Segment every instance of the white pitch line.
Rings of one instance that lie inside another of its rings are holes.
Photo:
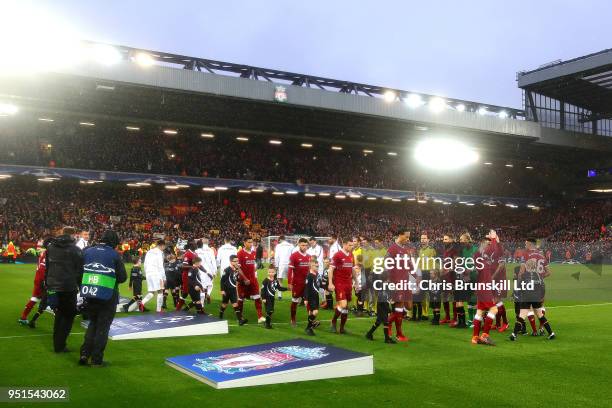
[[[352,317],[348,319],[350,320],[365,320],[376,319],[376,316],[371,317],[367,316],[369,317]],[[288,325],[291,323],[287,322],[274,322],[273,320],[272,324],[275,326],[276,325]],[[303,324],[307,323],[307,321],[296,321],[296,325]],[[239,325],[237,324],[228,324],[228,326],[233,327],[239,327]],[[324,320],[318,320],[321,322],[331,322],[331,319],[326,319]],[[247,323],[245,326],[254,326],[254,324]],[[263,323],[259,324],[258,322],[258,325],[263,325]]]
[[[47,333],[43,334],[39,334],[25,335],[9,336],[6,336],[0,337],[0,339],[4,339],[21,338],[36,337],[47,336],[51,336],[54,334],[52,333]],[[86,332],[73,332],[75,333],[70,333],[71,335],[74,334],[83,334]]]
[[[549,306],[545,306],[545,309],[568,308],[582,307],[586,307],[607,306],[612,305],[612,301],[607,303],[582,304],[572,305]],[[30,337],[50,336],[54,333],[48,333],[44,334],[39,334],[16,336],[6,336],[0,337],[0,339],[25,338]],[[366,320],[375,319],[375,315],[374,317],[351,317],[350,320]],[[273,325],[289,325],[289,322],[273,322]],[[256,327],[261,325],[259,324],[248,324],[245,326]],[[239,327],[239,324],[228,324],[229,327]],[[319,320],[322,322],[331,322],[331,319],[327,319],[325,320]],[[305,321],[303,322],[299,321],[295,323],[298,325],[306,323]],[[70,333],[73,334],[85,334],[83,332]]]
[[[612,305],[612,301],[607,303],[587,304],[568,305],[552,306],[545,306],[545,309],[568,308],[581,307],[606,306]],[[375,320],[376,316],[371,317],[351,317],[350,320],[360,320],[371,319]],[[285,322],[273,322],[273,325],[288,325],[291,323]],[[228,324],[229,327],[239,327],[239,324]],[[319,320],[322,322],[331,322],[331,318],[326,320]],[[302,324],[307,322],[301,322],[297,321],[296,325]],[[246,326],[255,326],[252,324],[246,324]]]
[[[602,306],[612,305],[612,302],[608,302],[606,303],[584,304],[569,305],[551,306],[547,307],[545,304],[545,309],[565,308],[583,307]]]

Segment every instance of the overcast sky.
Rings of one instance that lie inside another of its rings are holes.
[[[69,25],[83,37],[87,39],[329,77],[514,107],[521,107],[521,97],[515,81],[516,71],[534,68],[557,59],[568,59],[612,47],[612,0],[564,0],[462,1],[454,0],[404,1],[314,0],[297,2],[283,1],[213,1],[109,0],[99,1],[76,0],[32,1],[20,0],[19,4],[31,3],[31,7],[42,7],[53,19]],[[7,4],[7,0],[0,0],[0,7]]]

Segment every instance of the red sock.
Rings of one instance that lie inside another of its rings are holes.
[[[473,323],[474,327],[473,328],[473,336],[478,336],[480,335],[480,331],[482,320],[477,318],[474,318]]]
[[[539,325],[539,329],[542,329],[543,325],[542,321],[540,321]],[[540,311],[542,312],[542,316],[545,316],[545,310]]]
[[[309,314],[310,312],[310,304],[306,304],[306,309]]]
[[[177,303],[175,311],[180,311],[182,308],[185,302],[184,303],[184,299],[180,298]]]
[[[508,324],[508,321],[505,307],[506,306],[502,305],[498,308],[498,312],[497,316],[500,316],[501,320],[503,323],[504,324]]]
[[[445,320],[449,320],[450,318],[450,306],[449,302],[445,302],[443,303],[445,315]]]
[[[395,316],[395,318],[394,319],[396,328],[397,336],[403,336],[402,328],[403,318],[403,312],[394,312]]]
[[[343,313],[341,314],[340,323],[340,330],[343,330],[347,321],[348,315],[348,313]]]
[[[292,302],[290,308],[291,317],[291,321],[295,321],[296,319],[297,304],[296,302]]]
[[[533,332],[536,332],[535,320],[535,316],[533,315],[528,315],[528,319],[531,326]]]
[[[495,321],[496,326],[499,327],[501,326],[501,317],[499,311],[499,309],[498,308],[498,313],[496,314]]]
[[[33,301],[31,299],[26,305],[23,311],[21,316],[21,320],[26,320],[29,314],[36,303],[36,302]]]
[[[255,306],[258,318],[259,318],[263,317],[262,308],[262,302],[261,298],[257,298],[259,299],[255,299]]]
[[[457,319],[457,309],[456,302],[453,301],[452,304],[453,315],[453,319],[451,320],[456,321]]]
[[[332,325],[336,326],[337,320],[339,316],[340,318],[341,313],[339,309],[337,308],[335,308],[334,318],[333,316],[332,321]]]
[[[493,322],[493,318],[490,317],[489,314],[485,317],[483,331],[484,334],[489,334],[489,332],[491,328]]]
[[[396,317],[395,313],[393,312],[388,315],[388,325],[389,323],[388,330],[389,336],[393,336],[393,323]]]

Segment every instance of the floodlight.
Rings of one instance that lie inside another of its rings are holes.
[[[139,52],[133,58],[136,63],[144,67],[146,67],[150,66],[154,64],[154,59],[148,54],[143,52]]]
[[[119,63],[122,59],[122,54],[116,48],[109,45],[103,44],[96,44],[91,48],[90,53],[92,59],[100,64],[110,66]]]
[[[389,103],[394,102],[397,96],[395,92],[389,90],[385,92],[383,96],[385,101]]]
[[[477,152],[470,147],[454,139],[432,138],[421,141],[416,147],[414,155],[416,161],[426,167],[441,170],[448,170],[461,168],[473,164],[478,161],[479,156]]]
[[[406,96],[404,100],[407,105],[411,108],[417,108],[423,105],[424,103],[420,95],[416,94],[410,94]]]
[[[16,115],[14,114],[18,113],[19,109],[16,105],[8,103],[0,103],[0,115],[5,116],[12,115]]]
[[[446,106],[446,101],[442,98],[438,97],[434,97],[429,100],[429,108],[433,113],[437,113],[441,112],[446,109],[447,105]]]

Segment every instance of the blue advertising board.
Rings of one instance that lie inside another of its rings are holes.
[[[197,187],[247,189],[257,189],[269,191],[307,193],[326,193],[338,195],[406,200],[417,200],[417,192],[411,191],[336,186],[309,184],[286,183],[265,181],[226,179],[210,177],[190,177],[174,175],[159,175],[136,173],[41,167],[0,164],[0,174],[29,176],[54,179],[73,178],[92,183],[105,182],[141,183],[167,185],[180,185]],[[440,193],[436,192],[424,192],[419,194],[421,199],[460,203],[494,203],[522,205],[535,204],[541,207],[548,204],[532,198],[465,195]]]
[[[217,388],[224,388],[308,380],[369,374],[373,373],[373,356],[303,339],[292,340],[214,351],[168,358],[167,363],[174,368]]]
[[[121,317],[114,319],[109,332],[109,338],[115,340],[186,336],[191,335],[216,334],[228,333],[227,321],[219,319],[213,316],[192,314],[185,312],[171,312],[160,314],[156,313],[144,314],[138,314],[133,316]]]

